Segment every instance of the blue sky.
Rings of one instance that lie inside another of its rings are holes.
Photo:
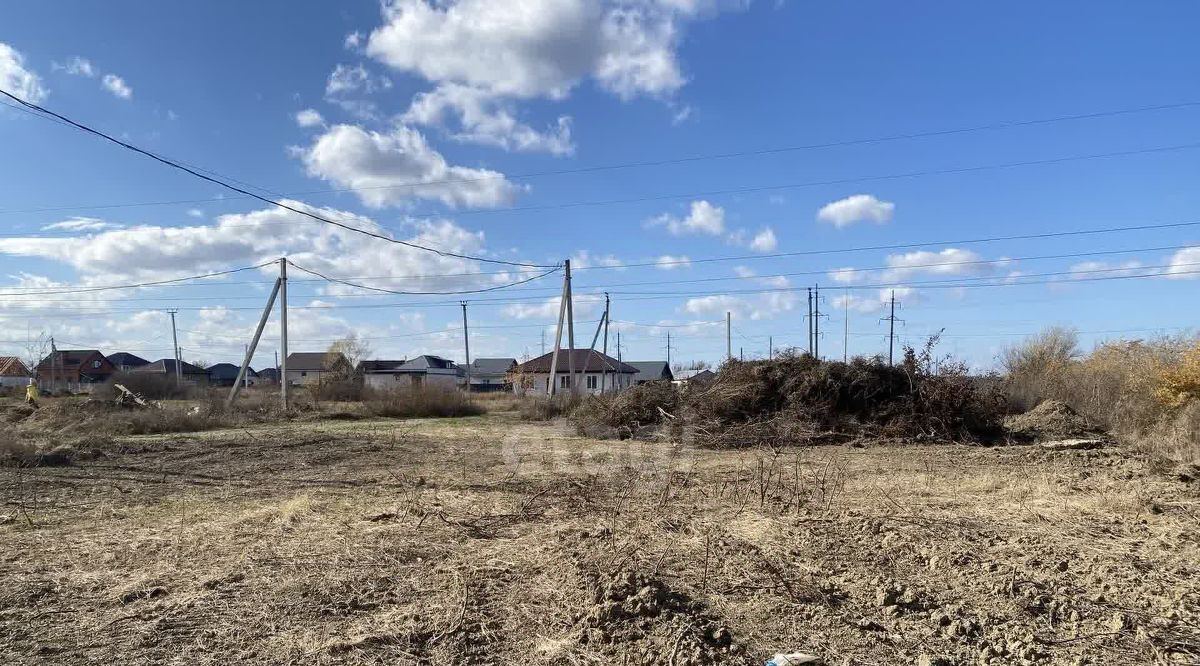
[[[1177,332],[1193,325],[1200,226],[973,244],[952,241],[1073,230],[1198,221],[1200,149],[1200,47],[1193,35],[1200,8],[1187,3],[839,3],[697,0],[465,0],[437,4],[405,0],[392,3],[66,3],[10,3],[0,13],[0,84],[12,93],[151,150],[389,235],[465,254],[537,264],[574,258],[578,339],[587,345],[599,314],[596,292],[609,290],[626,360],[661,359],[671,329],[674,361],[719,360],[725,351],[723,315],[733,312],[735,354],[766,355],[769,337],[776,348],[807,343],[805,286],[824,287],[822,352],[840,358],[848,308],[850,354],[885,352],[880,285],[899,290],[902,338],[913,342],[944,327],[943,349],[987,368],[1003,346],[1050,323],[1076,326],[1086,341]],[[184,357],[212,362],[236,359],[269,289],[269,269],[189,285],[115,292],[47,293],[184,276],[252,265],[287,254],[298,264],[387,289],[436,291],[497,286],[523,277],[498,265],[438,257],[344,232],[236,195],[54,122],[0,106],[0,353],[21,353],[22,340],[43,330],[65,343],[158,358],[171,355],[167,308],[178,308]],[[380,358],[435,353],[461,359],[461,297],[470,301],[473,355],[536,355],[556,309],[557,277],[478,296],[388,297],[319,282],[292,281],[292,351],[316,350],[351,330],[368,339]],[[1091,114],[1090,118],[877,142],[856,140]],[[255,364],[267,363],[277,346],[273,322]],[[983,288],[928,288],[930,280],[1003,285]],[[1120,251],[1114,254],[1017,261],[1013,258]],[[920,243],[922,247],[848,252],[857,247]],[[679,162],[680,158],[749,152],[759,154]],[[1075,278],[1151,276],[1071,283]]]

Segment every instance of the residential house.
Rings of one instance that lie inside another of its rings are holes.
[[[256,379],[258,383],[265,384],[279,384],[279,370],[274,367],[269,367],[256,372]]]
[[[0,356],[0,387],[22,387],[27,385],[32,375],[28,368],[19,358],[10,356]]]
[[[45,392],[74,392],[89,393],[94,387],[107,381],[116,371],[113,365],[97,350],[56,350],[41,360],[36,369],[39,386]]]
[[[177,361],[173,359],[161,359],[134,369],[131,374],[143,374],[160,376],[174,379],[177,375],[182,382],[191,385],[201,386],[208,384],[208,371],[188,362],[179,362],[178,373],[176,367]]]
[[[627,363],[635,368],[639,371],[634,377],[634,384],[638,385],[653,381],[673,381],[674,378],[669,365],[666,361],[631,361]]]
[[[439,387],[451,389],[459,385],[463,373],[455,362],[441,357],[430,355],[422,355],[406,361],[367,361],[360,364],[366,386],[382,391],[420,387]]]
[[[572,363],[576,373],[577,391],[583,393],[600,394],[602,382],[606,391],[619,390],[633,385],[633,378],[639,373],[636,368],[597,351],[579,349],[572,354],[566,350],[560,351],[554,378],[557,394],[570,391],[572,380],[570,374]],[[547,395],[550,388],[550,371],[554,354],[551,352],[520,364],[512,371],[514,393],[518,394]]]
[[[235,382],[240,372],[241,365],[230,363],[218,363],[207,368],[209,385],[218,386],[231,387]],[[258,374],[253,369],[248,367],[246,377],[243,381],[250,385],[258,384]]]
[[[716,373],[709,369],[692,369],[688,370],[682,370],[675,374],[675,383],[691,386],[705,386],[712,383],[717,377]]]
[[[133,371],[135,369],[149,364],[149,361],[130,353],[124,352],[120,352],[107,356],[107,360],[112,364],[117,372],[125,373]]]
[[[289,385],[295,385],[318,384],[323,381],[328,381],[350,375],[353,369],[350,363],[342,353],[314,352],[296,352],[288,355],[286,359],[287,374],[286,379]]]
[[[505,391],[511,388],[510,372],[518,365],[515,358],[477,358],[469,365],[469,390],[475,392],[484,392]]]

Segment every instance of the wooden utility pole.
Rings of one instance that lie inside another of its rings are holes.
[[[288,394],[287,362],[288,350],[288,317],[287,308],[288,304],[287,289],[287,258],[280,258],[280,323],[282,355],[282,365],[280,366],[281,398],[285,415],[288,408],[289,399]]]
[[[471,366],[469,346],[468,320],[467,315],[467,301],[461,301],[463,317],[464,341],[464,347],[466,362],[466,392],[470,394],[471,388]]]
[[[181,377],[181,356],[177,338],[176,325],[176,320],[175,316],[178,311],[177,309],[169,309],[167,311],[171,318],[174,351],[176,382],[177,387],[181,386],[182,382]]]

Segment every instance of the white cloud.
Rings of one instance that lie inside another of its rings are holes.
[[[93,78],[97,75],[98,71],[88,59],[78,56],[74,56],[64,64],[53,63],[51,68],[64,71],[68,74],[76,76],[83,76],[89,78]]]
[[[1186,248],[1178,251],[1173,254],[1169,262],[1169,267],[1166,271],[1166,277],[1174,279],[1194,279],[1200,276],[1200,246]]]
[[[668,255],[662,255],[656,259],[656,267],[662,270],[671,270],[683,268],[689,268],[691,264],[690,258],[683,255],[678,256]]]
[[[195,218],[204,218],[204,213],[201,209],[193,208],[187,210],[186,213],[189,216]]]
[[[898,303],[903,300],[911,304],[916,302],[917,298],[916,291],[910,287],[883,288],[874,294],[868,295],[838,295],[830,302],[835,310],[843,310],[848,309],[852,311],[866,314],[880,312],[890,305],[893,292]]]
[[[303,266],[332,276],[379,275],[381,266],[400,279],[369,281],[370,285],[384,288],[420,291],[442,291],[508,283],[521,276],[512,272],[478,276],[478,262],[440,255],[384,241],[322,223],[279,207],[240,214],[221,215],[214,223],[180,227],[136,226],[73,238],[0,238],[0,254],[43,258],[69,265],[81,275],[83,284],[104,284],[170,278],[256,264],[286,256]],[[486,255],[483,235],[444,220],[413,219],[404,223],[413,231],[404,240],[461,254]],[[309,208],[317,214],[386,236],[388,232],[369,218],[334,209],[307,207],[303,202],[285,201],[290,207]],[[469,273],[452,277],[419,277],[449,273]]]
[[[707,296],[690,298],[684,303],[683,310],[689,314],[704,315],[723,314],[727,312],[738,314],[745,312],[748,308],[747,301],[731,295],[711,295]]]
[[[390,80],[385,77],[373,76],[360,64],[352,66],[342,64],[338,64],[328,78],[325,92],[326,96],[333,97],[342,96],[351,93],[371,94],[391,88],[392,84]]]
[[[1007,259],[998,259],[987,263],[975,252],[958,248],[947,248],[938,252],[918,251],[888,256],[884,263],[890,268],[882,273],[884,279],[888,281],[906,280],[917,274],[944,275],[984,275],[993,272],[997,266],[1003,266],[1009,263]]]
[[[27,102],[38,103],[45,99],[49,92],[43,85],[39,76],[25,67],[23,55],[8,44],[0,42],[0,87]]]
[[[773,290],[751,296],[742,297],[725,294],[691,298],[686,301],[682,307],[682,311],[695,315],[716,315],[730,312],[737,318],[755,320],[769,320],[793,310],[798,302],[798,295],[791,287],[791,283],[785,276],[770,277],[758,281],[764,286]]]
[[[767,227],[754,236],[749,245],[750,249],[756,252],[765,253],[774,252],[777,248],[777,239],[772,229]]]
[[[366,48],[367,54],[399,70],[417,74],[430,81],[463,83],[498,95],[520,98],[546,97],[563,100],[582,79],[592,76],[600,86],[625,99],[641,94],[666,95],[678,90],[685,82],[676,54],[682,20],[695,16],[700,8],[690,3],[642,1],[566,0],[459,0],[455,2],[428,2],[424,0],[391,0],[383,5],[384,24],[371,33]]]
[[[1082,274],[1081,277],[1093,277],[1120,276],[1136,274],[1143,265],[1141,261],[1131,260],[1114,264],[1101,261],[1086,261],[1075,264],[1070,267],[1070,272]]]
[[[691,201],[689,214],[682,219],[665,213],[650,221],[651,226],[666,226],[669,232],[675,235],[683,235],[699,233],[711,235],[721,235],[725,229],[725,210],[704,200]]]
[[[859,222],[869,221],[878,224],[886,224],[893,219],[895,203],[882,201],[872,195],[858,194],[825,205],[818,211],[817,219],[822,222],[828,223],[840,228]]]
[[[613,254],[601,255],[594,256],[585,249],[574,254],[571,258],[572,268],[576,270],[597,267],[605,267],[623,270],[624,262]]]
[[[832,270],[827,274],[836,282],[846,284],[851,284],[859,282],[866,276],[866,272],[852,267],[845,267]]]
[[[571,137],[571,120],[569,116],[560,116],[555,124],[540,132],[517,120],[509,103],[480,89],[456,84],[442,84],[432,91],[416,95],[408,111],[402,116],[402,120],[409,123],[451,128],[451,137],[457,141],[492,146],[524,152],[546,152],[557,155],[573,154],[574,146]]]
[[[297,112],[294,117],[297,125],[304,128],[318,126],[324,124],[324,119],[320,113],[314,109],[309,108]]]
[[[560,312],[561,296],[552,296],[541,302],[527,303],[517,303],[506,306],[502,311],[505,316],[516,319],[532,319],[536,318],[557,320]],[[594,297],[586,297],[577,295],[572,298],[571,304],[576,324],[576,345],[581,341],[579,325],[582,319],[587,319],[598,313],[602,302],[602,297],[598,300]],[[564,327],[563,346],[567,344],[567,333]]]
[[[122,225],[107,222],[98,218],[84,217],[73,217],[66,220],[44,226],[43,230],[89,231],[101,231],[121,228]]]
[[[351,50],[357,49],[362,43],[364,37],[363,33],[358,30],[347,35],[344,40],[344,48]]]
[[[101,82],[104,88],[109,92],[115,96],[122,99],[129,99],[132,95],[132,88],[125,82],[123,78],[117,75],[109,73],[103,76]]]
[[[386,133],[365,130],[357,126],[341,124],[329,128],[306,148],[298,148],[293,151],[303,159],[309,175],[321,178],[347,188],[356,188],[356,194],[364,204],[376,208],[416,199],[438,200],[449,206],[488,207],[508,204],[519,190],[499,172],[449,165],[443,156],[431,148],[418,130],[401,125]]]
[[[750,278],[755,276],[756,272],[752,269],[746,266],[739,265],[734,268],[735,275],[741,278]]]

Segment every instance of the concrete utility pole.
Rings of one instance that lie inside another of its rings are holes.
[[[175,316],[178,311],[177,309],[168,309],[167,311],[171,318],[175,364],[176,383],[177,387],[181,385],[181,356],[177,338],[176,325],[176,321]]]
[[[668,368],[670,367],[671,359],[671,349],[670,330],[668,329],[666,333],[666,357]]]
[[[276,280],[251,342],[246,349],[245,356],[238,375],[226,400],[226,406],[230,406],[235,401],[244,381],[246,381],[249,366],[277,297],[280,293],[283,278],[281,277]]]
[[[541,334],[541,355],[545,355],[545,331],[546,330],[542,329]]]
[[[848,363],[848,337],[849,323],[850,301],[848,290],[848,287],[844,292],[844,346],[843,361]]]
[[[727,310],[727,359],[732,359],[731,332],[731,312]]]
[[[600,385],[600,391],[603,395],[606,389],[606,380],[608,372],[610,368],[607,352],[607,348],[610,319],[610,298],[608,292],[605,292],[605,308],[603,318],[603,339],[604,369],[602,373]]]
[[[567,294],[566,306],[567,314],[568,348],[568,360],[569,386],[571,394],[574,395],[578,389],[576,378],[575,358],[574,356],[575,346],[573,312],[573,291],[571,281],[571,273],[569,260],[567,260],[565,266],[565,274]],[[588,362],[585,360],[585,369]]]
[[[249,371],[245,375],[243,388],[249,388]],[[249,345],[244,345],[244,349],[247,354],[249,354]]]
[[[768,342],[769,360],[773,360],[773,337],[769,335]]]
[[[288,303],[287,290],[287,258],[280,258],[280,299],[281,315],[280,324],[282,355],[282,363],[280,367],[281,397],[285,414],[288,408],[288,390],[287,367],[288,345],[288,320],[287,307]]]
[[[468,320],[467,317],[467,301],[461,301],[461,305],[463,314],[464,342],[464,346],[466,361],[466,390],[469,394],[471,390],[471,366],[469,346]]]
[[[557,375],[556,375],[561,347],[562,335],[566,315],[569,292],[569,270],[570,263],[569,259],[565,261],[565,272],[560,300],[560,310],[556,330],[553,354],[551,360],[547,394],[553,396],[557,391]]]

